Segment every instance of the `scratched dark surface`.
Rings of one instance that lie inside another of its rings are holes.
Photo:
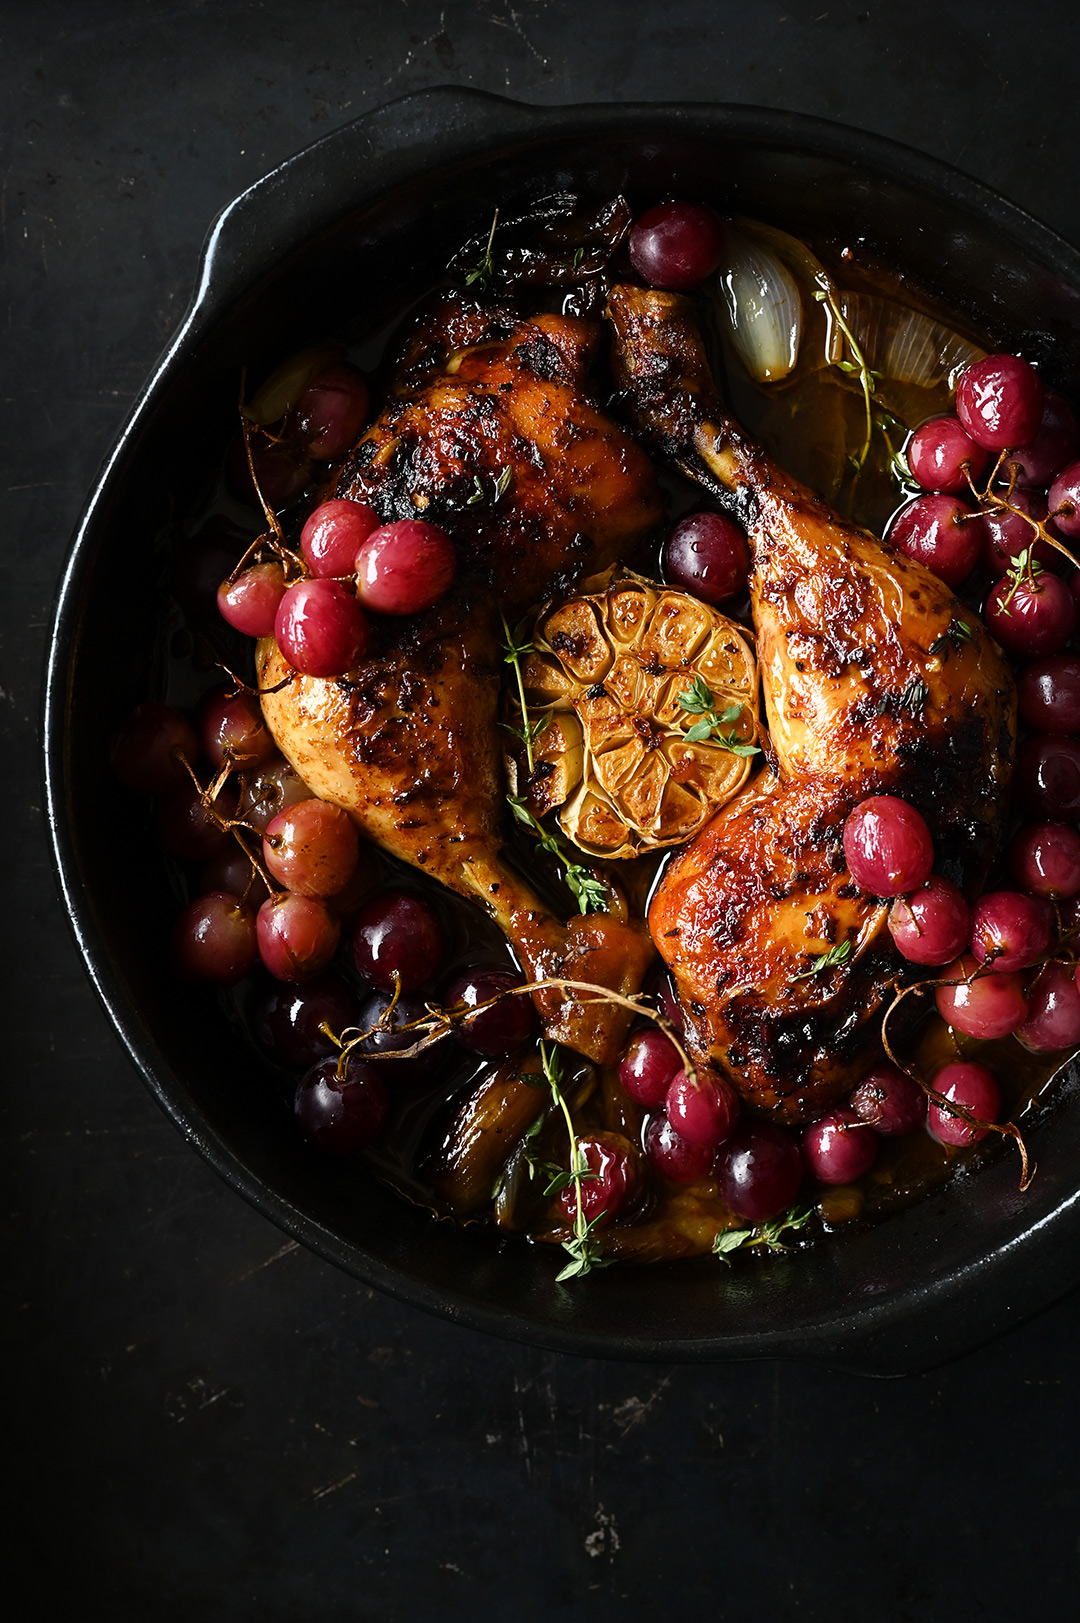
[[[285,1240],[216,1179],[159,1113],[111,1033],[87,985],[57,902],[39,812],[37,717],[41,659],[57,573],[84,494],[134,394],[186,303],[203,233],[220,206],[282,157],[382,100],[431,83],[460,82],[546,103],[591,99],[724,99],[797,109],[868,127],[955,162],[1080,242],[1080,149],[1075,111],[1055,65],[1077,60],[1080,12],[1064,3],[870,5],[610,0],[423,0],[105,3],[0,4],[0,411],[4,641],[0,693],[7,784],[6,1071],[3,1093],[4,1399],[8,1616],[183,1620],[611,1618],[708,1612],[723,1619],[997,1619],[1018,1611],[1071,1618],[1080,1564],[1079,1296],[941,1372],[885,1385],[799,1365],[643,1368],[554,1356],[465,1332],[374,1295]]]

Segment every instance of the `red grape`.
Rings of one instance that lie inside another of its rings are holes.
[[[954,415],[934,417],[915,431],[907,446],[907,460],[916,481],[925,491],[959,494],[969,490],[969,481],[977,482],[988,464],[989,452],[974,442]]]
[[[454,1035],[459,1044],[468,1051],[488,1057],[498,1057],[512,1053],[534,1035],[539,1023],[531,996],[511,996],[455,1028]],[[518,972],[502,967],[477,967],[461,972],[452,979],[443,997],[446,1008],[474,1008],[511,988],[524,985],[524,977]]]
[[[311,979],[327,968],[335,952],[340,934],[340,925],[321,900],[287,892],[265,902],[259,910],[256,921],[259,953],[266,968],[277,979],[287,982],[300,982]]]
[[[217,591],[217,606],[222,617],[232,626],[246,635],[258,638],[270,635],[273,631],[277,612],[286,588],[284,569],[280,563],[269,562],[254,565],[243,571],[234,580],[224,579]]]
[[[1048,507],[1056,529],[1067,539],[1080,538],[1080,461],[1075,461],[1062,470],[1049,488]]]
[[[712,1169],[716,1153],[715,1147],[685,1140],[676,1131],[665,1114],[658,1114],[650,1119],[646,1127],[644,1143],[647,1156],[654,1169],[663,1177],[672,1181],[686,1184],[697,1183],[708,1177]]]
[[[1030,1049],[1041,1052],[1073,1048],[1080,1043],[1080,994],[1073,971],[1058,963],[1047,963],[1031,991],[1028,1017],[1016,1032],[1017,1039]]]
[[[862,1176],[872,1166],[878,1151],[878,1139],[870,1126],[864,1124],[853,1109],[840,1107],[808,1126],[802,1134],[802,1153],[808,1169],[819,1181],[831,1184],[846,1184]]]
[[[917,498],[899,511],[889,526],[887,539],[895,549],[905,556],[921,563],[947,584],[956,586],[967,577],[977,561],[984,542],[984,524],[981,515],[954,495],[929,494]]]
[[[939,965],[952,961],[968,944],[970,939],[971,913],[963,894],[956,886],[939,875],[932,874],[924,885],[895,900],[888,915],[888,927],[898,949],[908,960],[923,965]]]
[[[436,914],[428,902],[410,891],[385,891],[369,899],[361,909],[355,920],[352,941],[354,958],[360,974],[374,985],[390,992],[399,981],[403,991],[415,991],[437,971],[444,953],[444,935]]]
[[[368,622],[353,593],[337,580],[325,578],[298,581],[286,589],[275,618],[275,634],[283,655],[296,670],[306,675],[318,677],[338,676],[353,668],[364,656],[368,643]]]
[[[235,817],[236,799],[228,784],[219,791],[212,811],[203,805],[200,793],[191,780],[159,803],[156,816],[156,825],[159,841],[169,854],[185,860],[203,862],[211,860],[227,848],[230,836],[221,823]]]
[[[659,1011],[671,1024],[680,1037],[684,1034],[685,1024],[683,1013],[671,976],[664,964],[660,962],[655,965],[647,977],[642,990],[653,999]]]
[[[158,795],[164,795],[187,786],[191,781],[184,762],[194,765],[199,755],[198,741],[190,723],[178,710],[166,704],[147,702],[135,707],[125,718],[112,741],[111,762],[114,773],[123,785],[134,792]]]
[[[928,879],[933,868],[934,852],[930,832],[920,813],[907,802],[895,796],[879,795],[866,798],[846,818],[843,834],[844,852],[853,880],[861,889],[875,896],[893,896],[915,889]]]
[[[223,891],[245,901],[254,912],[270,894],[265,882],[237,841],[232,840],[218,856],[209,860],[200,873],[199,884],[201,893]]]
[[[314,510],[303,526],[300,539],[302,551],[314,576],[349,578],[355,573],[356,557],[361,546],[381,522],[371,506],[352,500],[336,498],[324,502]]]
[[[204,752],[215,770],[220,770],[227,762],[239,768],[252,768],[267,763],[276,752],[276,747],[267,727],[257,698],[242,691],[235,694],[225,687],[210,693],[204,700],[200,714],[200,729]]]
[[[985,623],[1006,652],[1023,657],[1036,657],[1056,654],[1062,650],[1075,628],[1077,616],[1076,603],[1068,588],[1058,576],[1044,572],[1035,574],[1034,579],[1007,577],[998,581],[991,590],[984,612]]]
[[[320,1060],[337,1055],[337,1047],[321,1028],[324,1022],[337,1035],[359,1022],[355,997],[342,980],[330,972],[297,986],[274,982],[261,988],[254,1005],[251,1022],[253,1033],[258,1042],[287,1065],[305,1069]]]
[[[253,437],[252,456],[258,491],[253,483],[242,436],[233,442],[227,462],[227,470],[230,486],[239,500],[261,510],[259,492],[269,508],[276,512],[287,507],[300,496],[306,486],[311,469],[309,460],[284,443],[266,441],[259,437]]]
[[[673,1128],[684,1140],[716,1147],[731,1136],[739,1117],[739,1099],[731,1085],[720,1077],[699,1074],[695,1083],[681,1068],[668,1085],[665,1100],[665,1112]]]
[[[956,410],[962,425],[977,443],[993,451],[1026,446],[1033,440],[1041,424],[1043,409],[1043,388],[1037,373],[1029,362],[1011,354],[994,354],[972,364],[960,377],[956,391]]]
[[[718,1157],[718,1178],[721,1196],[733,1214],[756,1225],[776,1217],[792,1203],[802,1180],[803,1165],[798,1143],[791,1133],[774,1123],[747,1122],[721,1147]]]
[[[1059,571],[1064,565],[1063,556],[1038,535],[1026,516],[1043,522],[1047,516],[1045,499],[1027,490],[1014,490],[1009,496],[1009,508],[991,507],[984,512],[982,523],[984,532],[983,562],[991,575],[997,580],[1016,567],[1020,554],[1027,550],[1034,561],[1044,570]]]
[[[591,1175],[581,1183],[581,1203],[585,1221],[603,1227],[615,1218],[636,1192],[639,1180],[637,1160],[628,1142],[618,1134],[601,1132],[578,1139],[578,1150]],[[566,1221],[573,1225],[577,1216],[577,1191],[572,1182],[559,1193],[559,1205]]]
[[[427,1079],[446,1065],[447,1038],[432,1043],[420,1053],[406,1058],[387,1058],[415,1046],[425,1034],[418,1030],[402,1030],[427,1016],[425,1000],[405,992],[394,999],[394,993],[375,989],[362,1003],[355,1022],[359,1029],[371,1033],[359,1044],[359,1053],[379,1063],[380,1070],[391,1085],[419,1082]]]
[[[750,555],[745,534],[734,521],[721,513],[708,511],[691,514],[679,521],[671,532],[663,550],[663,567],[666,578],[679,588],[714,606],[745,589],[750,567]]]
[[[1049,822],[1021,827],[1012,841],[1009,857],[1011,871],[1017,882],[1033,895],[1052,901],[1067,900],[1080,892],[1080,834],[1072,826],[1062,823]]]
[[[354,825],[344,809],[317,798],[300,801],[278,814],[266,827],[263,844],[263,859],[271,874],[291,891],[304,896],[326,898],[336,895],[348,882],[357,864],[360,841]]]
[[[933,1088],[945,1098],[968,1109],[973,1116],[988,1122],[994,1121],[1000,1106],[1000,1091],[992,1074],[979,1063],[962,1061],[945,1065],[933,1079]],[[962,1116],[954,1114],[932,1101],[927,1113],[927,1125],[931,1135],[946,1145],[965,1146],[986,1138],[989,1128],[974,1128]]]
[[[193,539],[177,551],[170,574],[170,587],[188,618],[215,624],[216,592],[222,579],[230,574],[250,547],[253,537],[224,519],[216,518],[210,520]]]
[[[941,1017],[953,1028],[976,1038],[989,1039],[1006,1036],[1017,1028],[1027,1016],[1028,1007],[1020,975],[1002,971],[967,980],[980,967],[974,957],[966,955],[943,971],[943,978],[958,984],[938,986],[934,997]]]
[[[1080,732],[1080,657],[1064,654],[1043,658],[1024,667],[1016,678],[1020,716],[1034,730],[1049,734],[1066,734]]]
[[[691,203],[673,201],[657,205],[638,217],[630,233],[629,254],[632,266],[649,286],[672,290],[683,290],[695,287],[718,268],[724,249],[724,237],[721,221],[710,209]]]
[[[1032,816],[1048,821],[1073,822],[1080,820],[1080,746],[1075,739],[1049,735],[1033,735],[1022,742],[1017,752],[1013,779],[1014,793],[1020,806]]]
[[[337,1059],[330,1058],[320,1061],[301,1079],[295,1098],[294,1111],[300,1132],[321,1151],[336,1155],[356,1155],[376,1140],[384,1127],[390,1100],[385,1084],[376,1066],[365,1060],[349,1057],[344,1080],[337,1078]]]
[[[373,531],[359,548],[355,561],[358,597],[365,608],[373,612],[392,615],[413,614],[429,608],[447,592],[454,578],[456,559],[453,543],[443,530],[423,520],[415,519],[386,524]]]
[[[1002,466],[998,476],[1005,482],[1015,479],[1016,484],[1045,489],[1059,471],[1075,457],[1080,444],[1080,431],[1075,414],[1067,401],[1054,391],[1045,390],[1041,425],[1030,443],[1011,452]]]
[[[182,978],[222,985],[234,985],[253,968],[257,955],[255,921],[252,912],[233,895],[218,891],[198,897],[187,906],[176,921],[172,936],[172,950],[175,967]]]
[[[358,438],[368,412],[369,394],[365,379],[357,369],[345,363],[335,363],[324,368],[307,384],[289,419],[288,430],[298,438],[311,455],[321,459],[334,460],[344,455]]]
[[[851,1107],[860,1120],[882,1137],[899,1137],[908,1135],[925,1121],[927,1110],[927,1096],[919,1084],[892,1063],[882,1062],[865,1077],[851,1096]]]
[[[630,1096],[647,1107],[654,1108],[662,1105],[672,1080],[683,1071],[683,1062],[675,1046],[659,1028],[653,1027],[641,1031],[632,1037],[619,1063],[619,1077],[621,1085]]]
[[[1020,892],[1005,890],[985,893],[975,904],[972,922],[972,953],[977,960],[997,972],[1007,972],[1027,968],[1048,950],[1052,933],[1053,916],[1049,905],[1041,899]]]
[[[311,790],[288,761],[281,756],[262,766],[257,772],[243,774],[239,813],[244,822],[259,832],[264,832],[270,821],[289,806],[313,797]]]

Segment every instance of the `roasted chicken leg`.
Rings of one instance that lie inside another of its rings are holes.
[[[610,296],[617,372],[632,417],[648,442],[732,506],[748,530],[753,562],[750,590],[772,754],[770,765],[715,817],[667,869],[649,910],[653,938],[676,977],[694,1053],[727,1073],[751,1105],[793,1123],[817,1115],[852,1088],[879,1039],[881,1013],[902,966],[884,926],[888,903],[858,891],[846,871],[841,827],[852,804],[878,791],[900,795],[921,810],[934,836],[938,870],[961,883],[978,884],[999,841],[1015,739],[1015,694],[1008,667],[981,623],[934,575],[841,519],[777,467],[722,411],[690,302],[676,295],[620,285]]]
[[[458,553],[458,575],[451,594],[427,614],[379,621],[370,659],[339,680],[297,676],[274,692],[290,670],[272,637],[259,644],[258,668],[264,713],[277,744],[317,795],[346,809],[365,835],[458,893],[480,902],[506,935],[533,980],[556,974],[635,991],[653,954],[646,936],[616,916],[575,920],[565,928],[503,856],[505,813],[497,708],[502,663],[500,610],[508,619],[564,581],[612,562],[656,524],[662,510],[651,462],[632,440],[599,412],[582,387],[597,329],[582,321],[542,316],[531,322],[447,300],[421,322],[396,373],[388,404],[345,463],[337,494],[371,504],[384,520],[423,516],[447,529]],[[597,1059],[611,1059],[625,1023],[621,1014],[550,994],[540,999],[550,1035]]]

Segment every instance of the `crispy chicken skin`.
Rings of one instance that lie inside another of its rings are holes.
[[[370,503],[384,520],[422,516],[444,527],[454,540],[459,569],[452,593],[428,613],[377,621],[370,658],[341,679],[296,676],[281,691],[268,693],[290,670],[272,637],[260,642],[257,662],[264,714],[280,749],[318,795],[345,808],[365,835],[450,888],[482,905],[505,933],[533,980],[557,974],[636,991],[654,953],[644,933],[615,918],[562,924],[501,855],[507,826],[497,712],[502,663],[500,609],[509,619],[562,582],[612,562],[652,528],[662,512],[654,471],[646,454],[599,411],[584,391],[585,372],[597,341],[596,327],[576,320],[543,316],[530,321],[448,300],[428,313],[415,328],[393,378],[388,404],[345,463],[336,494]],[[549,1034],[600,1060],[614,1058],[626,1023],[621,1011],[576,1005],[550,993],[538,996]]]
[[[816,1116],[851,1089],[878,1045],[881,1015],[902,966],[884,926],[888,903],[858,892],[845,868],[842,823],[854,803],[878,791],[900,795],[921,810],[934,836],[938,870],[962,884],[978,885],[999,843],[1015,741],[1015,693],[1007,665],[982,624],[935,576],[839,518],[783,472],[726,417],[716,395],[691,303],[676,295],[620,285],[610,296],[617,374],[631,416],[652,446],[700,481],[737,513],[748,530],[752,557],[750,591],[771,744],[771,763],[667,867],[649,910],[653,938],[676,977],[694,1054],[728,1074],[750,1105],[793,1123]],[[847,962],[815,971],[824,952],[851,942]]]

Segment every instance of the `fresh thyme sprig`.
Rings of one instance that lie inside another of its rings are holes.
[[[586,1219],[582,1189],[583,1184],[596,1176],[588,1166],[578,1141],[571,1113],[562,1088],[562,1062],[557,1046],[541,1040],[539,1046],[541,1065],[554,1102],[564,1116],[569,1142],[569,1168],[563,1181],[562,1169],[558,1169],[559,1177],[551,1181],[545,1193],[550,1194],[573,1183],[575,1194],[575,1212],[572,1238],[562,1243],[571,1260],[556,1276],[557,1284],[584,1275],[596,1268],[607,1266],[608,1261],[595,1237],[595,1233],[605,1214],[601,1212],[591,1221]]]
[[[833,318],[843,335],[852,356],[851,360],[841,359],[836,363],[839,369],[851,375],[857,375],[863,395],[865,412],[865,427],[864,442],[860,453],[849,458],[856,473],[860,473],[866,461],[872,441],[874,422],[873,403],[879,376],[868,365],[862,350],[830,288],[820,288],[813,294],[817,301],[826,304]]]
[[[792,980],[798,980],[816,975],[835,967],[843,966],[850,960],[852,949],[851,938],[844,941],[815,956],[815,960],[811,967],[794,976]]]
[[[535,754],[534,747],[536,740],[546,729],[552,717],[551,710],[534,722],[530,721],[528,707],[525,695],[521,662],[522,658],[533,652],[535,648],[531,642],[517,642],[511,631],[504,615],[500,615],[504,634],[504,663],[513,665],[521,714],[521,726],[515,727],[508,724],[508,729],[524,743],[530,778],[535,771]]]
[[[493,242],[499,212],[496,208],[493,217],[485,250],[478,263],[466,273],[465,282],[467,287],[479,281],[485,286],[490,287],[494,277],[494,268],[492,252]]]
[[[577,902],[581,913],[603,910],[607,904],[609,892],[604,882],[588,868],[574,861],[570,855],[566,843],[537,819],[521,796],[508,795],[507,800],[515,819],[534,833],[540,846],[557,860],[562,867],[564,880]]]
[[[494,482],[492,500],[493,504],[497,504],[505,494],[509,487],[513,476],[513,469],[510,464],[500,469]],[[473,490],[465,502],[465,506],[470,507],[482,503],[486,498],[486,492],[479,475],[473,475]]]
[[[1035,556],[1033,544],[1017,553],[1007,573],[1009,587],[997,606],[1004,615],[1011,615],[1010,605],[1018,589],[1023,585],[1037,589],[1037,578],[1044,571]]]
[[[715,696],[702,677],[697,675],[690,686],[678,695],[679,707],[688,713],[703,716],[701,720],[690,727],[684,735],[687,742],[701,742],[707,740],[740,757],[750,757],[761,752],[756,745],[745,743],[735,738],[733,730],[725,734],[722,728],[740,720],[744,707],[735,703],[717,715]]]
[[[781,1237],[786,1233],[800,1229],[808,1222],[812,1214],[811,1208],[795,1206],[776,1219],[749,1229],[720,1231],[713,1242],[713,1254],[728,1262],[730,1253],[738,1249],[760,1246],[775,1251],[786,1250]]]

